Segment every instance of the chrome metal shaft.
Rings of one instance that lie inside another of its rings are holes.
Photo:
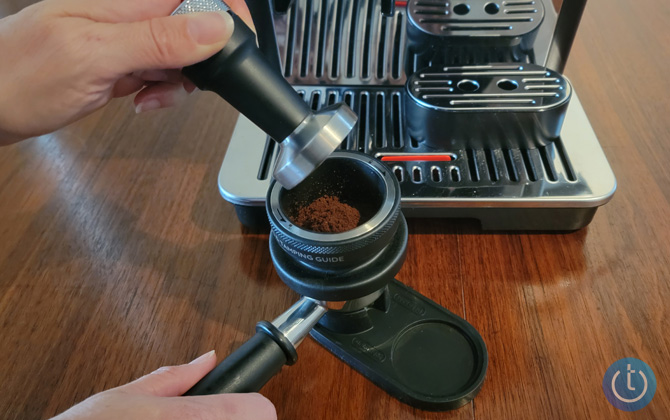
[[[328,310],[325,305],[325,302],[318,301],[307,297],[303,297],[271,323],[291,342],[294,347],[297,347]]]

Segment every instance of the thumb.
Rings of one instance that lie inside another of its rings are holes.
[[[214,351],[211,351],[184,365],[163,367],[128,384],[124,385],[120,388],[128,392],[165,397],[179,396],[183,394],[215,367],[216,363],[216,356]]]
[[[150,69],[158,69],[179,68],[205,60],[223,48],[233,33],[234,21],[228,12],[207,12],[156,18],[139,22],[114,24],[109,26],[110,38],[114,41],[109,43],[111,57],[114,61],[113,67],[123,74]]]

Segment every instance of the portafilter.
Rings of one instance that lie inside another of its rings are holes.
[[[256,392],[285,365],[297,361],[296,347],[309,334],[329,351],[399,400],[419,408],[438,411],[457,408],[473,399],[484,381],[488,358],[486,347],[480,335],[469,323],[395,279],[405,259],[408,235],[407,224],[400,210],[400,184],[390,169],[380,161],[362,153],[336,151],[302,183],[289,191],[276,182],[272,183],[266,199],[266,208],[271,225],[270,248],[273,263],[280,277],[289,287],[303,296],[294,306],[271,323],[263,321],[258,324],[256,335],[225,360],[190,390],[189,395],[228,392]],[[296,223],[301,209],[326,196],[334,197],[359,211],[361,218],[355,228],[339,233],[322,233],[305,229]]]
[[[220,393],[256,392],[286,364],[292,365],[297,359],[296,348],[311,330],[330,309],[334,314],[356,312],[374,303],[382,294],[385,287],[399,270],[406,255],[407,233],[406,223],[400,212],[400,186],[389,168],[374,158],[359,153],[339,151],[334,153],[303,182],[290,191],[274,181],[269,189],[266,207],[271,226],[270,247],[273,262],[280,277],[289,287],[303,296],[299,301],[272,322],[262,321],[257,324],[255,335],[224,360],[184,395],[196,395]],[[318,233],[301,228],[293,223],[297,208],[324,195],[336,196],[358,210],[361,215],[359,225],[352,230],[340,233]]]

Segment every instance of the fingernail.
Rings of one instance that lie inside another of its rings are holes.
[[[159,100],[153,99],[151,99],[140,103],[136,105],[135,112],[138,114],[144,112],[153,110],[161,108],[161,104]]]
[[[201,363],[209,359],[210,358],[215,356],[215,350],[211,350],[211,351],[200,356],[189,363],[189,365]]]
[[[197,43],[203,45],[208,45],[218,43],[229,38],[233,31],[234,27],[234,23],[231,15],[227,12],[209,12],[205,13],[198,13],[191,15],[188,24],[188,30],[190,34]]]

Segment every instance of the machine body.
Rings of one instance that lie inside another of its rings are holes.
[[[275,9],[273,23],[259,28],[259,32],[275,31],[283,75],[314,112],[343,100],[359,117],[358,123],[340,147],[385,160],[401,183],[402,210],[405,217],[470,219],[478,222],[482,230],[519,230],[566,231],[579,229],[589,224],[599,208],[611,199],[618,184],[581,103],[577,88],[572,89],[562,73],[585,0],[565,0],[558,15],[551,0],[520,1],[468,0],[441,3],[412,0],[405,6],[398,2],[391,17],[382,13],[387,2],[380,0],[361,0],[343,8],[340,0],[294,0],[284,15]],[[241,223],[253,227],[267,226],[265,199],[279,151],[274,142],[243,116],[238,120],[219,174],[219,190],[224,199],[235,205]],[[415,95],[410,82],[419,82],[420,95]]]

